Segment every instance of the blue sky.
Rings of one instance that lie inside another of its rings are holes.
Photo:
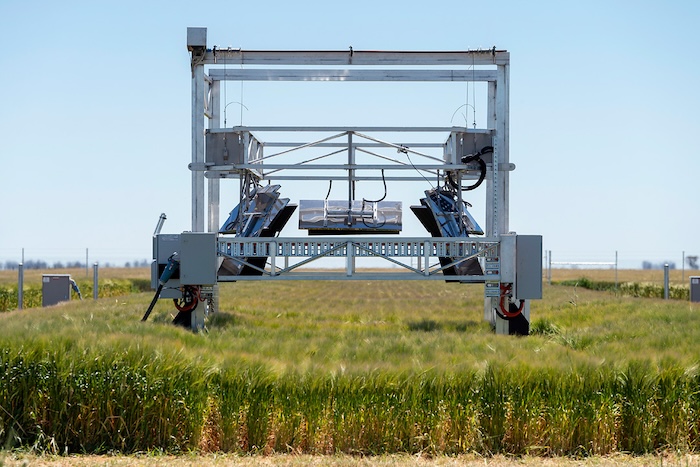
[[[511,230],[544,235],[544,248],[554,252],[555,260],[611,261],[618,250],[623,266],[638,267],[643,260],[681,262],[681,253],[700,255],[700,159],[695,138],[700,125],[699,2],[598,1],[572,2],[549,1],[317,2],[141,2],[43,2],[3,0],[0,5],[0,143],[2,218],[0,225],[0,261],[20,259],[22,247],[26,258],[53,261],[84,260],[87,247],[92,261],[117,263],[150,258],[151,235],[161,211],[168,215],[164,231],[177,232],[190,229],[190,72],[185,42],[187,26],[208,27],[208,45],[263,49],[348,49],[462,50],[495,46],[511,52],[511,160],[518,167],[511,175]],[[445,91],[458,96],[454,102],[432,101],[429,93],[387,101],[387,107],[371,107],[385,97],[382,87],[361,89],[369,104],[349,105],[343,91],[329,86],[322,91],[344,111],[324,114],[333,124],[450,125],[454,112],[464,101],[464,89]],[[227,86],[227,101],[245,101],[244,124],[303,124],[304,95],[256,88],[232,83]],[[416,203],[427,186],[417,186],[404,202],[404,219],[409,218],[408,204]],[[295,200],[310,197],[291,185],[283,194]],[[229,124],[238,122],[241,116],[235,105],[228,108]],[[236,203],[222,198],[222,219]]]

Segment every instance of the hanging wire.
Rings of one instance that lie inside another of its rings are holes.
[[[422,172],[422,171],[417,168],[412,161],[409,154],[409,148],[406,146],[402,145],[401,144],[397,150],[397,152],[405,154],[410,164],[416,172],[420,174],[422,178],[428,182],[432,189],[435,189],[435,187],[429,179],[425,177],[425,176]]]
[[[227,68],[226,66],[228,58],[228,52],[224,60],[224,106],[225,104],[224,111],[224,128],[226,128],[227,127],[226,108],[228,102],[227,99],[227,87],[228,83],[227,76]]]
[[[384,169],[381,169],[382,180],[384,189],[384,193],[382,197],[379,199],[375,200],[371,200],[363,198],[363,210],[364,208],[364,204],[367,203],[377,203],[386,199],[387,193],[387,186],[386,182]]]
[[[472,54],[472,75],[473,73],[472,80],[472,99],[473,121],[473,128],[476,129],[476,122],[475,93],[476,95],[475,88],[475,61],[474,54]]]
[[[241,78],[240,85],[240,101],[241,105],[240,114],[240,125],[243,126],[243,110],[245,106],[243,102],[244,102],[243,95],[243,81]],[[241,71],[243,68],[243,63],[241,63],[240,68],[241,66]]]

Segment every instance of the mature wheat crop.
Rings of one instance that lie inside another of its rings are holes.
[[[282,282],[267,284],[239,283],[221,287],[222,308],[210,321],[209,332],[197,334],[169,325],[173,307],[161,300],[148,323],[138,321],[151,297],[145,293],[63,304],[50,308],[8,312],[0,315],[0,437],[13,446],[51,452],[220,451],[243,453],[277,452],[375,454],[396,452],[434,454],[592,455],[619,452],[647,453],[665,449],[700,452],[700,373],[697,366],[700,353],[700,308],[687,302],[637,298],[561,285],[545,287],[545,299],[532,303],[533,335],[526,338],[495,336],[482,321],[482,288],[441,283],[399,283]]]

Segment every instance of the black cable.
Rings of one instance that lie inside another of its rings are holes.
[[[380,199],[376,200],[368,200],[364,198],[362,200],[361,215],[360,213],[361,220],[366,227],[370,228],[374,228],[374,229],[383,227],[386,223],[386,216],[383,222],[379,224],[375,225],[368,225],[365,219],[364,214],[365,204],[370,203],[375,204],[382,201],[386,198],[387,194],[387,187],[385,177],[384,169],[381,169],[382,178],[384,189],[384,195]]]
[[[422,171],[417,168],[412,161],[409,154],[408,150],[408,146],[404,146],[402,145],[397,151],[397,152],[406,154],[408,160],[410,164],[413,168],[417,172],[422,176],[422,178],[428,182],[432,189],[436,189],[435,188],[432,184],[428,178],[426,178]]]
[[[372,225],[368,224],[363,214],[360,215],[362,223],[368,228],[375,229],[377,229],[382,228],[386,223],[387,221],[386,216],[382,214],[384,218],[383,222],[381,222],[375,225],[373,223]]]
[[[493,146],[486,146],[476,153],[470,156],[465,156],[460,160],[464,165],[476,161],[480,167],[480,175],[478,180],[471,186],[461,188],[462,191],[467,191],[474,190],[482,184],[486,176],[487,168],[485,161],[480,157],[484,154],[493,153]],[[452,177],[451,172],[448,172],[448,180],[451,186],[455,189],[460,189]]]
[[[386,183],[384,169],[381,169],[382,178],[384,189],[384,194],[380,199],[376,200],[370,200],[363,198],[363,207],[365,202],[372,203],[377,203],[384,200],[386,198],[387,194],[387,185]]]

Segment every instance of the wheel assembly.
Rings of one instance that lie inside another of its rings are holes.
[[[197,307],[199,300],[199,288],[191,286],[185,286],[182,292],[182,297],[173,299],[174,305],[178,311],[183,312],[189,312],[193,310]]]
[[[512,284],[500,284],[500,294],[499,305],[494,309],[499,317],[505,320],[510,320],[520,316],[524,308],[525,300],[519,300],[518,304],[512,300]]]
[[[173,300],[175,306],[178,311],[178,313],[173,320],[173,324],[189,328],[191,324],[192,311],[196,308],[200,300],[199,298],[200,292],[199,287],[193,286],[185,286],[182,290],[182,297],[174,299]]]

